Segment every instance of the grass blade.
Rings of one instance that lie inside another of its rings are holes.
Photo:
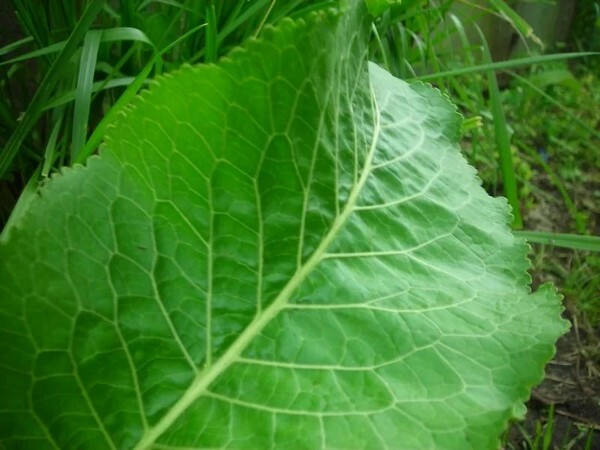
[[[154,44],[150,40],[144,32],[138,29],[130,27],[116,27],[110,29],[102,30],[101,37],[101,42],[111,42],[128,40],[146,43],[154,48]],[[64,47],[66,41],[61,41],[37,50],[32,51],[6,61],[0,62],[0,66],[8,65],[58,52]],[[6,52],[14,50],[14,48],[8,48],[11,46],[7,46],[0,50],[0,54],[1,56],[4,49]],[[22,41],[18,41],[10,45],[14,45],[19,43]]]
[[[554,431],[554,404],[551,404],[549,409],[547,422],[545,427],[542,445],[543,450],[548,450],[551,448]]]
[[[19,62],[58,52],[64,47],[65,41],[59,42],[37,50],[32,51],[11,59],[0,63],[0,66],[10,65]]]
[[[503,18],[511,24],[513,28],[519,32],[523,36],[530,39],[542,48],[543,44],[539,38],[534,34],[533,29],[518,13],[502,0],[489,0],[493,7],[501,14]]]
[[[578,52],[574,53],[564,53],[541,55],[515,59],[506,61],[490,62],[474,66],[462,67],[442,72],[423,75],[406,80],[409,81],[426,81],[468,74],[486,72],[491,70],[496,71],[525,66],[530,66],[536,64],[541,64],[575,58],[580,58],[588,56],[600,56],[600,52]]]
[[[205,48],[205,62],[208,63],[215,62],[217,58],[218,49],[217,48],[218,43],[217,38],[217,19],[214,4],[211,0],[210,4],[206,8],[206,17],[207,25],[206,29]]]
[[[49,40],[51,36],[49,27],[50,21],[46,13],[46,9],[41,4],[35,5],[34,2],[22,0],[13,0],[12,3],[19,21],[24,29],[31,36],[38,47],[41,48],[46,47],[50,42]]]
[[[33,38],[29,37],[15,41],[1,48],[0,49],[0,56],[3,56],[10,53],[14,51],[23,45],[27,44],[33,41]]]
[[[50,135],[48,141],[45,152],[43,166],[41,171],[41,175],[46,179],[49,175],[50,171],[54,162],[56,151],[56,143],[60,129],[62,125],[63,117],[65,117],[61,114],[64,108],[61,108],[55,112],[57,112],[56,116],[58,117],[54,125]]]
[[[503,184],[503,190],[512,208],[513,218],[513,227],[520,230],[523,226],[523,222],[520,210],[520,205],[512,155],[510,141],[506,119],[501,100],[500,93],[495,71],[491,70],[487,72],[494,126],[494,137],[497,149]],[[484,36],[479,27],[476,28],[479,33],[482,40],[484,53],[484,60],[489,63],[491,60],[491,55]]]
[[[145,33],[141,30],[136,28],[130,27],[113,27],[115,28],[106,29],[102,30],[102,36],[101,41],[104,42],[127,41],[136,41],[145,43],[149,45],[154,48],[154,45]]]
[[[92,92],[92,88],[98,51],[101,38],[103,31],[93,30],[87,33],[85,38],[81,55],[80,64],[75,95],[72,135],[71,160],[74,160],[76,156],[84,145],[86,140]]]
[[[93,83],[91,92],[94,94],[101,91],[119,87],[124,87],[128,86],[134,82],[135,77],[121,77],[106,81],[98,81]],[[44,106],[43,110],[47,111],[75,100],[77,90],[73,89],[49,100]]]
[[[600,252],[600,237],[583,235],[542,232],[516,230],[512,232],[515,236],[523,238],[530,242],[535,243],[578,250]]]
[[[260,23],[253,35],[256,38],[259,34],[265,24],[271,13],[275,4],[276,0],[272,0],[269,6]]]

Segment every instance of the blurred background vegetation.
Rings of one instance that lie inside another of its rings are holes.
[[[548,367],[546,382],[534,392],[527,421],[514,425],[505,438],[506,449],[600,448],[600,439],[593,432],[600,429],[600,243],[600,57],[600,0],[402,0],[369,0],[382,8],[372,27],[371,58],[402,79],[429,82],[449,95],[464,116],[462,149],[466,158],[478,169],[484,186],[492,195],[506,195],[514,210],[513,227],[532,242],[533,285],[552,280],[565,296],[566,316],[573,322],[572,332],[559,342],[557,358]],[[105,128],[151,78],[185,64],[214,62],[245,40],[259,35],[264,26],[338,3],[332,0],[52,0],[1,0],[0,5],[0,230],[16,224],[42,182],[62,167],[84,162],[98,147]]]

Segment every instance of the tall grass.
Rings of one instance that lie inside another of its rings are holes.
[[[151,77],[185,63],[212,62],[249,37],[257,35],[265,24],[335,4],[332,0],[306,2],[301,0],[282,2],[271,0],[217,2],[212,0],[125,0],[120,2],[82,1],[78,11],[66,0],[45,3],[39,8],[24,0],[12,1],[23,34],[0,49],[0,72],[2,76],[0,103],[0,180],[12,180],[10,184],[17,191],[27,184],[30,177],[43,178],[62,166],[84,161],[97,147],[108,124]],[[495,190],[507,196],[513,209],[515,228],[522,228],[520,189],[513,161],[509,131],[497,86],[496,73],[519,67],[529,67],[569,58],[589,56],[589,53],[534,55],[506,61],[492,61],[485,38],[473,40],[473,17],[457,18],[453,0],[438,1],[414,0],[387,7],[374,26],[372,56],[400,78],[433,82],[457,99],[465,116],[488,120],[493,124],[493,132],[485,130],[484,140],[495,143],[496,152],[495,161],[487,164]],[[540,44],[531,27],[503,0],[494,0],[485,8],[479,8],[478,21],[485,15],[496,15],[524,39],[535,45]],[[5,222],[13,204],[0,206],[0,220]],[[18,100],[12,95],[16,89],[20,94]]]
[[[86,0],[75,3],[69,0],[36,3],[26,0],[12,0],[13,15],[2,19],[8,22],[18,21],[20,35],[3,37],[1,42],[8,41],[0,49],[0,200],[0,227],[6,223],[10,214],[18,215],[27,209],[14,206],[22,191],[25,197],[33,191],[24,186],[34,186],[60,167],[84,161],[98,147],[106,126],[145,84],[149,78],[187,63],[212,62],[249,38],[258,34],[265,25],[312,9],[326,7],[335,2],[294,0],[283,2],[273,0],[237,1],[191,0],[124,0],[117,2]]]

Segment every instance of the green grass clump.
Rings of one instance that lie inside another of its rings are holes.
[[[212,62],[249,38],[257,35],[266,24],[275,23],[285,17],[328,6],[332,1],[296,1],[277,2],[270,0],[216,2],[190,0],[178,1],[128,0],[116,2],[90,0],[79,3],[81,9],[74,8],[72,2],[64,0],[35,4],[26,0],[12,0],[13,15],[6,16],[4,20],[18,29],[9,43],[0,49],[0,228],[7,222],[22,192],[32,192],[24,186],[34,186],[58,168],[83,161],[96,150],[106,126],[150,78],[166,71],[170,71],[185,63]]]

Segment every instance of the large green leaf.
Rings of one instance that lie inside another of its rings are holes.
[[[0,249],[0,440],[2,448],[63,449],[128,448],[310,448],[493,449],[508,420],[518,412],[553,352],[553,342],[564,330],[558,297],[549,286],[529,294],[525,244],[510,234],[507,202],[488,197],[456,148],[460,117],[440,92],[420,84],[408,85],[365,61],[368,22],[362,5],[345,3],[343,12],[319,12],[299,21],[286,20],[216,65],[187,67],[158,81],[112,128],[100,156],[51,180]]]

